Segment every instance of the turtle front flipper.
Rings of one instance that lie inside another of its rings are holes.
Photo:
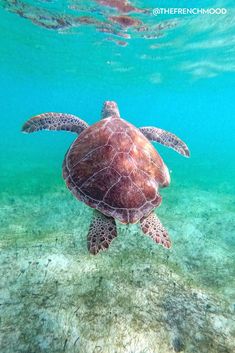
[[[190,157],[190,152],[186,144],[180,139],[175,135],[167,131],[154,127],[141,127],[139,130],[151,141],[157,142],[168,147],[173,149],[177,152],[186,157]]]
[[[94,255],[98,254],[100,250],[106,250],[109,246],[112,241],[117,235],[117,233],[115,219],[111,217],[108,217],[96,210],[94,213],[92,221],[89,229],[87,241],[88,250]]]
[[[40,114],[30,119],[24,124],[22,128],[22,132],[26,133],[30,133],[35,132],[41,130],[60,130],[74,132],[79,134],[88,127],[87,123],[81,119],[73,115],[69,114],[49,112],[49,113]]]
[[[148,236],[154,241],[162,245],[167,248],[171,248],[171,241],[169,237],[168,233],[161,223],[159,219],[153,211],[149,216],[142,218],[140,221],[141,228],[144,234]]]

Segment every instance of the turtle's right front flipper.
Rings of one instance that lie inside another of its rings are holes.
[[[169,132],[159,128],[153,127],[149,126],[151,127],[141,127],[140,130],[146,138],[148,138],[150,141],[157,142],[170,148],[171,148],[185,157],[189,157],[190,156],[190,152],[186,144],[179,138],[175,135]]]
[[[38,115],[30,119],[24,124],[22,128],[22,132],[26,133],[30,133],[41,130],[60,130],[74,132],[79,134],[88,127],[87,123],[81,119],[75,116],[70,114],[59,113],[49,112],[51,113],[46,113]]]

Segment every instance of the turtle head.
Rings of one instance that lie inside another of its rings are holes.
[[[101,114],[101,119],[104,119],[110,117],[120,118],[120,115],[118,107],[116,102],[112,101],[105,101],[103,105],[102,111]]]

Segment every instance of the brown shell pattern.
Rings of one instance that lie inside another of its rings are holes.
[[[63,166],[63,173],[67,186],[76,197],[91,207],[100,211],[105,215],[114,217],[123,223],[134,223],[150,213],[152,209],[158,206],[161,202],[161,197],[158,192],[159,186],[167,186],[170,180],[168,170],[157,152],[152,145],[138,129],[124,120],[119,118],[110,117],[102,120],[83,131],[71,146],[66,155]]]

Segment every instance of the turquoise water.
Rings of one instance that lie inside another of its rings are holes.
[[[1,109],[0,130],[1,172],[0,176],[1,268],[3,282],[0,289],[1,333],[0,352],[104,352],[162,353],[167,352],[234,352],[234,218],[235,202],[234,195],[235,177],[234,154],[234,110],[235,54],[234,5],[232,1],[157,1],[98,1],[0,1],[1,86],[0,93]],[[105,100],[114,100],[118,103],[122,117],[138,127],[153,125],[175,133],[188,144],[192,158],[187,159],[160,145],[154,144],[171,172],[171,186],[161,191],[163,202],[157,213],[172,237],[173,247],[169,251],[161,248],[142,235],[137,225],[129,226],[118,225],[119,235],[107,251],[94,258],[86,252],[86,238],[92,213],[88,207],[78,202],[67,190],[61,175],[63,157],[75,136],[66,132],[44,132],[28,135],[20,133],[21,127],[27,119],[39,113],[53,111],[72,113],[92,124],[100,119],[102,105]],[[152,9],[156,7],[222,7],[227,9],[227,15],[152,15]],[[124,26],[116,16],[128,16],[130,26]]]

